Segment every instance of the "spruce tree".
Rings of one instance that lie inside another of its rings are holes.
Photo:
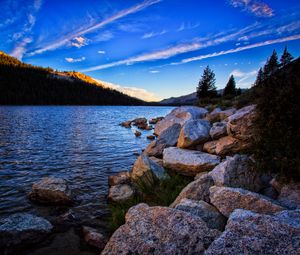
[[[238,88],[236,92],[237,97],[238,96],[242,94],[242,92],[241,88]]]
[[[257,86],[261,84],[264,79],[264,73],[262,68],[260,68],[257,75],[256,80],[254,84],[254,86]]]
[[[271,56],[268,60],[265,66],[264,67],[264,75],[265,77],[269,77],[274,74],[277,70],[279,66],[278,58],[276,50],[274,50]]]
[[[287,45],[284,50],[283,55],[282,55],[280,60],[281,66],[285,66],[290,63],[293,59],[293,56],[288,52],[287,47]]]
[[[210,98],[217,96],[217,93],[215,85],[215,75],[213,71],[208,66],[204,69],[203,74],[199,82],[197,89],[197,95],[199,99]]]
[[[232,97],[236,95],[236,83],[233,75],[231,75],[228,81],[226,86],[225,87],[223,92],[223,96],[232,96]]]

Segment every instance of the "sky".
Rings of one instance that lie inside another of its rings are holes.
[[[179,96],[195,92],[199,80],[205,67],[209,65],[216,75],[216,85],[219,90],[225,86],[231,73],[236,77],[237,87],[247,88],[252,85],[258,70],[275,49],[280,57],[285,46],[294,57],[300,57],[300,0],[217,0],[213,1],[187,0],[53,0],[0,0],[0,50],[5,52],[27,63],[51,68],[63,71],[73,70],[82,72],[98,80],[105,81],[109,86],[134,96],[150,101],[158,100],[174,96]]]

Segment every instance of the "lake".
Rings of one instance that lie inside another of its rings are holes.
[[[124,170],[129,170],[139,154],[151,142],[145,137],[153,131],[143,131],[142,137],[136,138],[134,134],[135,128],[129,129],[119,126],[120,122],[140,117],[152,118],[165,115],[171,111],[173,107],[99,106],[1,106],[0,111],[0,217],[4,217],[13,213],[22,212],[29,212],[51,220],[69,211],[81,222],[95,222],[107,214],[107,206],[106,197],[108,189],[108,176]],[[41,206],[31,203],[26,196],[31,189],[31,184],[47,176],[65,178],[76,198],[76,203],[71,209],[51,206]]]

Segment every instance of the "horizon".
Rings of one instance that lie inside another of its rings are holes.
[[[209,65],[215,72],[217,89],[223,89],[230,75],[234,74],[239,88],[249,88],[255,79],[258,70],[275,49],[280,57],[286,45],[294,58],[300,55],[299,41],[300,37],[300,2],[291,0],[282,3],[278,1],[238,0],[227,0],[219,1],[213,6],[207,2],[202,3],[192,0],[188,0],[183,3],[179,0],[171,0],[121,1],[76,1],[76,3],[64,0],[62,5],[57,1],[33,0],[22,4],[12,0],[4,0],[0,24],[1,50],[29,64],[53,68],[62,71],[72,70],[82,72],[92,78],[121,86],[122,90],[142,95],[150,101],[189,94],[196,91],[196,87],[205,67]]]

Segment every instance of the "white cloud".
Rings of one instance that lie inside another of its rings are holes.
[[[248,72],[244,72],[237,69],[235,70],[233,70],[230,75],[232,75],[236,78],[238,78],[237,81],[237,87],[243,88],[247,88],[251,86],[252,85],[255,78],[257,74],[257,71],[255,70]]]
[[[161,72],[158,70],[151,70],[150,73],[155,74]]]
[[[147,39],[158,36],[166,34],[168,32],[165,30],[163,30],[159,32],[153,32],[147,33],[142,36],[142,39]]]
[[[80,48],[87,45],[88,43],[87,39],[86,38],[82,36],[77,36],[79,37],[75,37],[71,42],[71,45],[76,47],[79,48]]]
[[[242,9],[255,15],[255,16],[262,17],[270,17],[274,16],[274,11],[265,3],[261,1],[257,0],[230,0],[230,3],[233,7],[238,8],[242,8]]]
[[[69,34],[63,37],[58,40],[51,43],[47,45],[37,49],[32,52],[29,53],[30,56],[38,54],[40,54],[47,51],[54,50],[65,45],[74,38],[77,37],[87,34],[104,27],[105,26],[116,21],[129,15],[143,10],[153,5],[161,2],[163,0],[146,0],[141,3],[127,9],[125,9],[106,19],[96,24],[90,26],[84,29],[79,30]]]
[[[93,79],[97,82],[103,86],[109,88],[116,90],[130,96],[138,98],[148,102],[159,101],[162,99],[158,97],[155,94],[144,89],[133,87],[124,87],[119,85],[101,81],[102,80]]]
[[[82,62],[83,61],[86,59],[85,57],[75,58],[68,57],[64,59],[66,60],[66,61],[70,63]]]
[[[187,23],[183,22],[177,30],[179,32],[186,30],[194,29],[200,26],[200,23],[193,24],[191,23]]]
[[[102,42],[111,40],[114,36],[112,32],[110,31],[107,31],[100,33],[95,37],[93,39],[94,42]]]
[[[107,53],[103,50],[99,50],[98,53],[101,54],[105,54]]]

